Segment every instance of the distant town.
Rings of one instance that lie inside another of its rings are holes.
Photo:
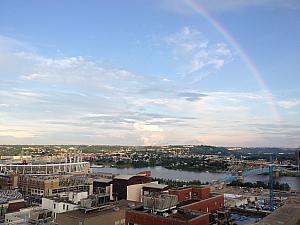
[[[300,174],[299,169],[300,159],[300,150],[289,148],[255,148],[202,146],[192,145],[164,146],[126,146],[74,145],[2,145],[0,149],[1,164],[0,187],[1,206],[0,218],[3,223],[9,225],[17,224],[86,225],[100,224],[111,225],[119,225],[146,224],[142,221],[153,221],[148,224],[199,224],[203,225],[218,224],[273,224],[272,221],[280,221],[284,224],[288,224],[288,218],[283,214],[288,210],[296,222],[300,221],[299,208]]]

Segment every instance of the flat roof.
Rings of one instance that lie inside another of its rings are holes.
[[[117,208],[120,210],[122,210],[130,208],[137,207],[141,206],[141,203],[132,201],[124,200],[119,200],[121,201],[109,203],[104,205],[97,208],[91,209],[93,208],[89,209],[87,208],[86,210],[82,208],[77,210],[65,212],[60,214],[57,214],[66,217],[70,217],[74,218],[83,219],[87,218],[100,216],[107,213],[116,211],[116,207]]]
[[[115,177],[115,179],[119,179],[128,180],[135,176],[138,176],[136,175],[119,175]]]
[[[167,186],[169,185],[154,183],[147,183],[142,186],[144,187],[158,189],[164,189],[170,186]]]
[[[102,178],[96,178],[98,179],[93,179],[93,181],[103,183],[107,183],[112,182],[112,179]]]
[[[134,209],[133,209],[129,212],[135,212],[141,214],[150,214],[154,216],[155,217],[160,217],[171,220],[185,221],[189,221],[202,216],[207,215],[209,214],[204,212],[191,210],[176,208],[178,209],[169,210],[162,213],[155,213],[157,214],[152,213],[152,211],[143,207],[139,207]]]
[[[279,208],[275,211],[261,220],[257,223],[254,224],[257,225],[274,225],[293,224],[299,224],[300,218],[300,198],[296,198],[298,199],[294,199],[290,200],[290,202]]]

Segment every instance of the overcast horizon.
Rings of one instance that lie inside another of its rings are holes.
[[[0,144],[108,145],[209,145],[235,147],[300,147],[300,1],[294,0],[237,0],[173,0],[86,1],[40,1],[36,0],[22,1],[0,1]]]

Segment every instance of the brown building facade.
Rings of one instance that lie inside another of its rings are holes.
[[[170,212],[170,214],[166,212],[166,214],[160,215],[155,214],[150,212],[146,212],[141,210],[142,211],[135,210],[131,210],[127,211],[126,216],[126,225],[133,225],[137,224],[142,225],[209,225],[209,214],[205,214],[205,213],[188,210],[184,210],[180,209],[175,212]]]
[[[138,205],[139,203],[132,202],[130,201],[122,200],[117,202],[105,205],[101,207],[96,208],[92,209],[83,209],[57,214],[56,224],[60,225],[98,225],[125,225],[125,216],[126,212],[130,207]]]

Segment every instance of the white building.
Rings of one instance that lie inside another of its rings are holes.
[[[22,224],[26,223],[28,221],[30,212],[33,209],[31,208],[24,208],[26,209],[21,209],[20,211],[12,213],[9,213],[5,214],[5,225],[9,225]]]
[[[86,192],[71,192],[66,196],[58,196],[52,197],[42,198],[42,207],[43,209],[47,209],[53,212],[53,215],[55,219],[57,215],[57,214],[78,209],[80,200],[88,197],[88,193]]]

